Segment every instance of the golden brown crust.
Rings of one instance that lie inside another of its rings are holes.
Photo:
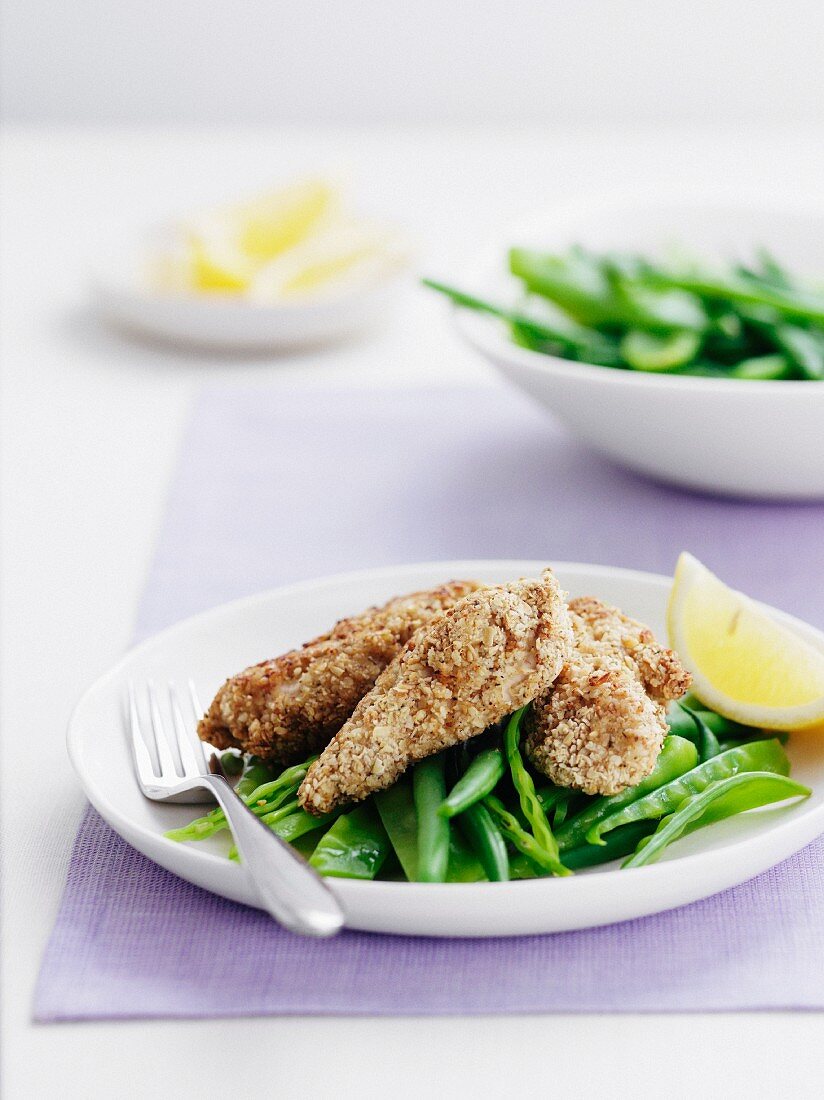
[[[476,581],[454,581],[437,588],[400,597],[360,615],[340,620],[329,632],[277,658],[252,666],[230,679],[221,687],[198,728],[199,737],[220,748],[238,747],[276,763],[290,763],[324,747],[349,716],[380,675],[415,632],[448,607],[480,586]]]
[[[451,745],[471,738],[547,689],[569,656],[572,634],[564,596],[552,571],[546,570],[541,579],[479,589],[441,614],[415,636],[382,675],[310,769],[298,793],[302,807],[316,814],[327,812],[339,804],[361,800],[393,783],[408,766]]]
[[[650,629],[590,596],[569,602],[575,641],[570,660],[548,692],[536,701],[527,719],[527,751],[534,765],[559,785],[578,788],[589,794],[614,794],[641,781],[653,768],[667,730],[665,702],[681,697],[689,687],[690,677],[675,653],[657,643]]]

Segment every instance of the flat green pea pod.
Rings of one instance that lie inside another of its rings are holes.
[[[418,831],[411,776],[406,775],[390,787],[375,794],[373,798],[377,810],[405,876],[409,882],[417,881],[418,854]]]
[[[621,865],[625,868],[639,867],[656,861],[667,847],[688,831],[758,807],[797,797],[809,797],[810,789],[782,775],[764,771],[760,772],[745,772],[712,782],[702,790],[685,799],[676,811],[664,818],[650,837],[642,841],[634,854]]]
[[[482,866],[489,881],[509,881],[509,860],[505,842],[488,809],[483,804],[473,804],[462,813],[458,820],[459,826]]]
[[[563,824],[557,832],[557,839],[562,854],[587,844],[587,834],[589,830],[628,804],[661,787],[694,768],[698,761],[698,752],[692,741],[672,734],[665,739],[652,773],[638,784],[615,795],[600,797]]]
[[[728,750],[700,764],[671,782],[639,798],[594,824],[586,833],[586,840],[592,844],[603,844],[602,835],[622,825],[636,821],[662,818],[676,811],[685,799],[704,790],[709,784],[738,774],[764,771],[785,776],[789,774],[789,760],[777,739],[747,743]]]
[[[372,796],[406,879],[411,882],[418,881],[418,831],[411,777],[406,776],[391,787]],[[445,882],[472,882],[481,881],[486,877],[482,865],[461,835],[450,829],[448,863]]]
[[[244,757],[234,750],[226,750],[220,754],[220,766],[224,773],[227,777],[238,776],[244,771]]]
[[[680,707],[687,714],[694,726],[693,738],[698,751],[699,761],[703,762],[720,753],[720,745],[714,731],[704,719],[700,712],[692,709],[681,703]]]
[[[573,870],[577,870],[617,860],[635,852],[640,842],[654,831],[655,823],[647,821],[629,823],[606,834],[604,845],[594,845],[587,843],[564,852],[563,857],[565,865]]]
[[[697,713],[701,719],[719,739],[730,740],[738,740],[753,739],[763,736],[761,730],[738,723],[708,709],[693,696],[686,696],[682,699],[671,703],[666,716],[670,733],[695,741],[695,724],[691,715]]]
[[[369,880],[374,879],[390,852],[391,844],[374,806],[366,803],[340,816],[320,840],[308,862],[322,875]]]
[[[423,760],[415,766],[412,777],[414,801],[417,819],[418,841],[418,855],[417,882],[445,882],[447,873],[449,856],[450,834],[449,820],[438,813],[446,795],[445,776],[446,754],[442,752]]]
[[[462,813],[492,792],[502,777],[506,769],[506,764],[502,751],[498,748],[490,748],[479,753],[471,762],[464,773],[441,804],[437,812],[442,816],[448,818]]]
[[[529,859],[530,863],[546,874],[567,875],[571,873],[556,857],[552,856],[540,845],[532,834],[523,828],[515,815],[509,812],[500,800],[494,795],[489,795],[482,804],[487,808],[504,836],[521,854]]]
[[[523,707],[512,715],[504,732],[504,749],[510,769],[513,784],[518,797],[521,810],[538,845],[542,848],[557,874],[565,874],[566,870],[560,860],[558,844],[536,791],[532,777],[527,770],[520,752],[520,734],[521,726],[527,707]]]

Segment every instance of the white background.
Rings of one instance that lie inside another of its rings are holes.
[[[5,110],[10,120],[41,123],[236,123],[315,122],[492,123],[751,122],[756,123],[821,122],[824,117],[824,5],[814,0],[533,0],[5,0],[4,50]]]
[[[6,118],[17,125],[3,148],[3,408],[3,672],[2,762],[4,1096],[22,1098],[283,1096],[288,1090],[324,1097],[508,1096],[722,1097],[817,1096],[824,1069],[820,1015],[544,1017],[458,1020],[257,1020],[32,1026],[30,1019],[33,982],[62,888],[70,845],[84,803],[65,757],[62,732],[76,697],[127,645],[186,411],[197,385],[214,379],[274,385],[399,385],[462,381],[492,384],[490,374],[450,336],[442,303],[411,293],[393,326],[365,343],[286,360],[203,358],[124,340],[98,326],[86,305],[86,272],[124,231],[163,215],[329,163],[349,162],[357,191],[415,232],[429,270],[445,273],[464,261],[478,241],[535,206],[613,189],[758,191],[779,201],[821,196],[824,179],[824,7],[817,2],[531,2],[445,0],[261,3],[169,0],[6,0],[3,39]]]

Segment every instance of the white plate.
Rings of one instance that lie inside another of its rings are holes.
[[[334,620],[398,594],[464,576],[496,583],[538,573],[545,563],[532,561],[464,561],[397,567],[339,576],[278,589],[220,607],[174,626],[131,651],[83,696],[69,724],[69,754],[85,791],[96,809],[130,844],[170,871],[224,897],[255,906],[255,893],[242,867],[226,859],[226,839],[183,845],[164,839],[164,831],[192,819],[195,808],[152,803],[141,795],[134,778],[122,714],[123,696],[127,680],[194,678],[203,697],[210,697],[229,673],[299,644],[326,629]],[[555,932],[610,923],[654,913],[705,897],[747,879],[797,851],[824,830],[824,742],[794,736],[788,747],[795,777],[813,787],[813,797],[795,806],[754,812],[697,833],[673,846],[661,863],[629,872],[610,865],[564,878],[489,884],[422,884],[329,880],[345,909],[348,927],[379,932],[443,936],[492,936]],[[593,594],[643,620],[662,636],[669,579],[645,573],[579,564],[558,564],[558,578],[571,595]],[[824,635],[782,614],[780,618],[824,650]]]
[[[461,308],[455,314],[459,333],[509,380],[556,416],[588,444],[630,468],[662,480],[703,491],[764,499],[824,499],[824,449],[821,445],[821,426],[824,421],[824,383],[789,381],[767,382],[705,378],[618,370],[558,359],[515,345],[502,321]],[[577,242],[593,249],[659,254],[668,244],[679,243],[706,260],[751,260],[758,245],[767,247],[792,270],[820,281],[824,278],[824,212],[820,207],[809,209],[772,208],[767,204],[672,199],[655,201],[630,197],[551,210],[513,227],[490,246],[456,286],[503,303],[516,300],[523,287],[506,273],[508,247],[518,244],[562,252]]]
[[[260,352],[296,349],[348,337],[384,323],[395,307],[405,284],[409,284],[408,264],[401,265],[369,283],[300,303],[271,305],[229,295],[166,295],[153,293],[141,284],[134,271],[139,264],[102,267],[92,278],[91,289],[93,306],[105,321],[124,331],[198,349],[231,352]]]

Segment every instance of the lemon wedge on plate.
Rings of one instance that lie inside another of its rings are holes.
[[[404,259],[402,246],[389,232],[368,223],[340,222],[310,237],[298,245],[286,251],[257,272],[250,287],[250,298],[259,302],[293,302],[345,293],[367,285],[401,265]]]
[[[769,615],[763,607],[745,595],[728,587],[691,554],[681,553],[677,566],[667,611],[669,641],[694,677],[693,692],[703,702],[726,717],[748,725],[779,730],[797,730],[821,727],[824,733],[824,638],[818,647]]]

